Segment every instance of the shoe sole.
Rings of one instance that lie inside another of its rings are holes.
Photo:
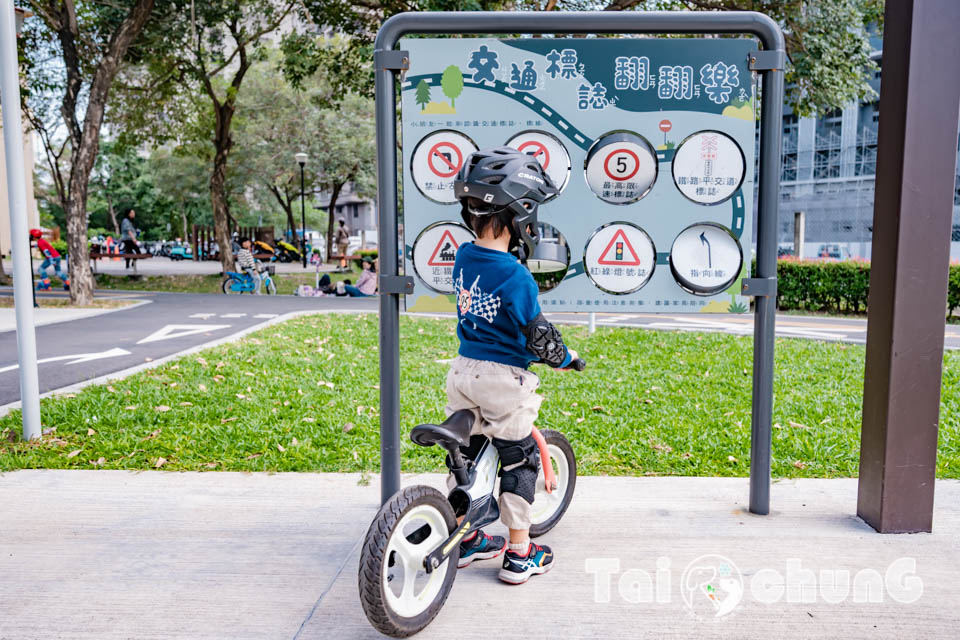
[[[555,564],[555,560],[544,566],[530,569],[521,574],[501,570],[498,575],[499,579],[509,584],[516,585],[523,584],[527,581],[534,575],[541,575],[550,571]]]
[[[483,560],[497,558],[506,550],[506,545],[500,549],[495,551],[485,552],[480,552],[472,555],[465,559],[458,560],[458,569],[466,568],[476,560]]]

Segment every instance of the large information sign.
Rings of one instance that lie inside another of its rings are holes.
[[[754,40],[680,38],[514,39],[405,39],[399,46],[409,52],[410,66],[402,85],[404,254],[407,273],[415,276],[415,290],[406,302],[409,311],[454,310],[452,266],[457,248],[473,236],[462,224],[460,208],[453,195],[453,180],[469,154],[479,148],[511,146],[537,159],[561,192],[541,207],[543,257],[530,263],[541,289],[541,306],[547,311],[688,312],[746,312],[750,306],[740,294],[740,280],[747,275],[750,259],[755,131],[754,77],[747,64],[748,53],[757,50]]]

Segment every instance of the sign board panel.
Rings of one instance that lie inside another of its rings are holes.
[[[569,255],[569,264],[553,277],[542,269],[557,262],[548,255],[536,263],[544,311],[689,312],[746,312],[749,305],[738,289],[748,270],[754,184],[755,104],[753,75],[747,67],[748,53],[757,49],[752,39],[618,38],[558,39],[417,38],[402,41],[399,46],[410,53],[410,68],[402,84],[403,194],[406,269],[415,276],[415,292],[406,299],[410,311],[454,310],[455,296],[430,262],[440,223],[457,225],[460,235],[450,231],[456,242],[470,241],[451,187],[456,172],[473,149],[509,145],[535,157],[563,191],[540,208],[540,220],[553,226],[544,254]]]

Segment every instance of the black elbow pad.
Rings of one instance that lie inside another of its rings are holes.
[[[547,365],[556,368],[561,366],[566,357],[566,352],[560,331],[548,321],[540,313],[523,328],[523,332],[527,340],[527,349]]]

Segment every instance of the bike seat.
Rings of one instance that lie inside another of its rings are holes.
[[[463,409],[452,414],[441,424],[420,424],[412,430],[410,437],[413,442],[421,446],[431,446],[436,443],[447,450],[462,446],[467,447],[470,441],[470,433],[476,417],[471,410]]]

